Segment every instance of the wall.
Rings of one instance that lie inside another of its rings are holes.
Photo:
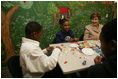
[[[37,1],[19,1],[2,1],[1,3],[1,7],[4,12],[7,13],[15,4],[20,5],[20,8],[13,14],[12,19],[10,25],[11,38],[12,38],[13,45],[15,49],[15,53],[18,54],[19,52],[20,47],[21,43],[21,37],[25,36],[24,35],[24,29],[26,24],[30,21],[36,21],[40,23],[43,27],[44,31],[44,33],[41,40],[41,48],[44,48],[48,46],[53,40],[55,36],[55,33],[60,30],[59,25],[58,27],[58,20],[55,22],[57,23],[55,26],[54,23],[54,18],[53,14],[58,14],[59,11],[58,10],[56,6],[57,5],[59,5],[61,7],[69,7],[72,13],[72,17],[70,18],[71,26],[71,27],[75,34],[75,36],[79,38],[83,33],[84,31],[84,27],[88,24],[90,23],[90,17],[91,13],[96,12],[100,12],[102,17],[101,24],[105,24],[108,21],[112,19],[112,10],[113,2],[105,1],[100,2],[102,1]],[[6,57],[5,49],[3,43],[1,45],[1,60],[3,61]],[[3,63],[2,66],[5,66]]]

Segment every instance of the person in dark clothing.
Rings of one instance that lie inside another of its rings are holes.
[[[107,23],[103,26],[102,31],[100,35],[101,49],[104,55],[104,59],[103,61],[103,57],[99,56],[97,56],[94,60],[96,65],[92,66],[91,67],[87,69],[87,75],[83,74],[87,77],[89,78],[93,77],[91,78],[116,78],[117,76],[117,19],[115,19]]]
[[[60,26],[62,30],[60,30],[60,31],[56,33],[56,38],[54,39],[54,43],[61,43],[70,42],[79,41],[79,39],[78,38],[74,38],[74,34],[72,30],[70,28],[70,24],[68,20],[66,19],[60,19],[59,22]]]

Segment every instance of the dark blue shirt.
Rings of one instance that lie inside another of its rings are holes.
[[[66,39],[70,38],[74,38],[74,34],[72,30],[70,30],[67,32],[66,32],[62,30],[58,32],[57,31],[56,37],[54,43],[63,43],[68,41]]]

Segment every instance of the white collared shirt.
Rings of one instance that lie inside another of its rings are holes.
[[[33,40],[23,37],[22,40],[22,44],[20,50],[20,64],[22,68],[23,73],[23,77],[36,78],[42,77],[43,76],[45,72],[49,71],[55,68],[58,60],[59,55],[61,52],[62,51],[58,48],[56,48],[51,52],[53,53],[49,56],[45,55],[44,53],[48,52],[45,50],[47,49],[41,50],[41,48],[39,46],[39,42],[34,40]]]

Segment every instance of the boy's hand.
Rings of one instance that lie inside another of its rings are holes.
[[[100,56],[96,56],[96,58],[94,60],[95,64],[101,64],[102,62],[102,58],[104,57]]]
[[[62,48],[61,48],[57,46],[55,47],[58,48],[62,51]]]
[[[67,41],[70,42],[74,42],[75,39],[71,38]]]
[[[80,40],[78,38],[74,38],[74,42],[75,40],[76,42]]]
[[[71,38],[67,41],[72,42],[76,42],[80,40],[77,38]]]
[[[46,50],[49,51],[53,50],[55,48],[52,46],[48,47],[47,46]]]

